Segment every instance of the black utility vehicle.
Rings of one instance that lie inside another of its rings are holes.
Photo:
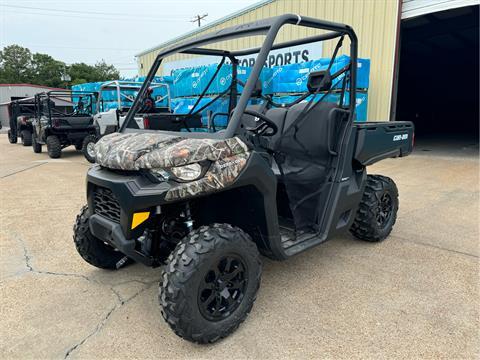
[[[33,132],[32,145],[35,153],[40,153],[42,150],[42,145],[46,144],[48,153],[51,158],[59,158],[61,155],[61,150],[67,146],[74,145],[77,150],[81,150],[85,154],[88,146],[88,142],[95,140],[88,135],[95,135],[95,128],[93,124],[93,115],[97,94],[92,92],[59,90],[35,94],[36,112],[33,122]]]
[[[232,27],[170,47],[158,55],[119,133],[104,136],[96,145],[96,163],[87,174],[87,204],[78,216],[74,228],[74,242],[79,253],[89,263],[99,268],[116,269],[133,260],[155,267],[165,263],[161,279],[159,300],[164,318],[177,335],[194,342],[207,343],[226,336],[237,328],[251,310],[259,286],[262,269],[260,255],[282,260],[320,244],[339,232],[350,231],[357,238],[368,241],[381,241],[389,235],[395,222],[398,208],[398,193],[394,182],[385,176],[367,175],[366,166],[386,158],[409,155],[413,145],[413,125],[409,122],[388,122],[354,123],[357,52],[357,37],[350,26],[289,14],[280,16]],[[219,69],[227,57],[233,65],[232,81],[235,85],[237,57],[258,53],[255,64],[237,102],[236,86],[230,88],[231,111],[227,128],[217,132],[191,132],[199,126],[195,110],[186,115],[170,114],[143,114],[149,125],[139,130],[134,117],[141,105],[140,100],[147,90],[163,59],[175,53],[221,56]],[[248,105],[269,51],[318,41],[337,41],[329,69],[309,73],[308,92],[294,102],[281,108],[267,97],[262,105]],[[258,48],[230,51],[207,48],[208,44],[234,38],[265,34],[263,45]],[[323,34],[274,45],[278,31],[286,24],[326,30]],[[330,73],[331,66],[344,40],[349,42],[351,63],[334,74]],[[335,88],[350,97],[337,104],[323,101]]]
[[[10,128],[7,133],[10,144],[17,143],[18,138],[20,136],[23,146],[32,146],[32,134],[33,130],[32,126],[32,122],[35,115],[35,100],[34,96],[29,98],[25,98],[12,101],[8,106],[9,116],[9,124]]]

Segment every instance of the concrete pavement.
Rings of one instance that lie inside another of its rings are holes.
[[[116,272],[102,271],[88,265],[77,254],[71,237],[74,218],[85,201],[85,173],[89,165],[80,153],[66,148],[60,160],[50,160],[46,154],[34,154],[31,148],[8,144],[6,134],[0,136],[0,319],[0,358],[9,358],[275,358],[479,358],[479,246],[479,175],[478,150],[449,156],[441,151],[419,152],[405,159],[390,159],[373,166],[368,172],[391,176],[398,185],[400,196],[399,216],[393,234],[385,241],[376,245],[357,241],[347,234],[284,262],[265,261],[262,285],[252,312],[239,330],[225,340],[209,346],[194,345],[175,336],[161,316],[156,297],[161,269],[150,269],[140,265],[129,266]]]

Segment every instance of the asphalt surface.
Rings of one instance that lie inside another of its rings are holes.
[[[8,144],[6,134],[0,136],[0,320],[0,358],[89,358],[346,358],[479,358],[479,174],[478,147],[457,148],[453,151],[439,147],[432,149],[419,148],[416,154],[403,159],[388,159],[370,168],[369,172],[390,176],[397,182],[400,194],[400,208],[397,222],[391,236],[380,244],[371,244],[355,240],[347,234],[284,262],[264,261],[264,273],[258,297],[250,316],[232,336],[215,344],[206,346],[194,345],[177,337],[162,319],[157,301],[158,285],[161,270],[135,265],[113,272],[99,270],[85,263],[77,254],[72,241],[72,226],[76,215],[85,202],[85,174],[89,166],[80,153],[66,148],[60,160],[50,160],[46,154],[34,154],[31,148]]]

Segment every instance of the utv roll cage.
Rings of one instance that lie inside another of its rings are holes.
[[[122,101],[128,101],[133,103],[135,101],[135,97],[131,96],[122,92],[122,90],[131,91],[136,91],[138,92],[141,88],[141,83],[132,81],[124,81],[114,80],[101,85],[98,92],[98,96],[96,108],[96,113],[100,112],[101,106],[103,103],[103,92],[110,90],[116,91],[116,95],[117,108],[120,109],[122,108]],[[168,84],[162,83],[151,83],[150,89],[153,90],[159,88],[166,87],[166,95],[158,97],[154,99],[155,103],[160,103],[166,99],[167,99],[168,103],[167,107],[170,112],[171,109],[170,98],[170,88]]]
[[[350,64],[331,76],[331,80],[343,74],[349,73],[348,81],[345,77],[342,91],[345,93],[345,86],[347,81],[354,86],[349,87],[349,97],[348,106],[342,106],[342,110],[348,112],[347,129],[353,122],[355,108],[358,41],[354,30],[348,25],[326,21],[294,14],[283,15],[227,28],[168,47],[159,53],[146,77],[137,97],[120,130],[121,132],[132,123],[135,114],[141,105],[139,99],[143,97],[162,63],[163,59],[176,53],[222,57],[215,73],[200,97],[203,97],[227,57],[232,65],[232,79],[231,86],[200,109],[193,111],[201,100],[199,98],[188,114],[183,115],[175,114],[177,121],[182,121],[186,124],[185,120],[177,120],[182,116],[186,118],[196,114],[230,91],[229,119],[227,127],[223,132],[211,134],[203,133],[199,134],[191,133],[185,136],[192,137],[210,137],[227,139],[237,134],[242,134],[247,130],[242,127],[242,116],[245,112],[248,102],[258,85],[258,80],[270,51],[294,46],[339,38],[337,45],[327,72],[328,72],[345,36],[350,40]],[[233,51],[207,48],[202,47],[212,43],[242,37],[254,36],[263,34],[265,38],[261,47]],[[287,24],[329,31],[322,34],[276,44],[274,42],[280,29]],[[237,84],[244,85],[237,81],[237,75],[238,57],[249,55],[258,53],[255,63],[237,103]],[[317,96],[322,89],[318,88],[311,90],[293,103],[297,103],[311,95]],[[344,138],[341,143],[341,149],[348,139]],[[323,85],[325,81],[321,77],[319,82]],[[279,105],[271,102],[273,106]],[[185,126],[189,132],[189,127]]]
[[[36,107],[35,97],[26,97],[28,98],[23,98],[15,100],[11,102],[10,106],[12,110],[12,114],[14,114],[14,110],[17,113],[21,114],[25,114],[34,115],[35,113],[35,105]]]
[[[95,101],[99,94],[95,92],[82,91],[62,90],[53,90],[51,91],[39,93],[35,95],[36,108],[37,116],[39,117],[43,115],[48,117],[50,119],[56,116],[74,116],[78,115],[85,116],[86,114],[91,115],[94,113],[94,107]],[[82,109],[80,107],[80,101],[85,98],[89,101],[84,109],[82,100]],[[72,105],[57,105],[55,101],[69,102]],[[73,111],[69,113],[66,107],[73,107]],[[79,98],[76,107],[74,98]],[[63,112],[59,108],[65,108]]]

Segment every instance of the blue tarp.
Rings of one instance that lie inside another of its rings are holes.
[[[117,94],[117,90],[102,90],[102,98],[106,109],[116,108]],[[80,84],[72,86],[72,91],[82,91],[99,92],[102,85],[111,82],[107,81],[105,82],[97,82]],[[152,95],[154,99],[165,98],[160,102],[155,103],[158,106],[168,106],[167,88],[165,87],[154,88]],[[172,78],[170,77],[166,77],[156,76],[153,80],[153,82],[162,83],[167,83],[171,88]],[[121,90],[122,94],[126,95],[134,99],[138,92],[134,90]],[[138,82],[140,86],[145,79],[145,77],[140,77],[127,80],[118,80],[121,81],[131,81]],[[127,107],[131,106],[132,103],[127,100],[123,95],[121,98],[122,106]],[[79,100],[74,97],[73,96],[73,101]],[[112,103],[106,105],[104,103]]]
[[[271,93],[301,93],[307,91],[307,82],[309,73],[315,71],[326,70],[330,62],[330,58],[322,58],[322,59],[296,64],[292,64],[270,68],[266,81],[272,84]],[[367,89],[369,86],[370,60],[366,59],[358,59],[357,66],[357,89]],[[342,55],[335,60],[329,73],[333,74],[348,64],[351,59],[346,55]],[[333,80],[334,88],[341,88],[344,75],[342,75]]]
[[[171,108],[174,113],[182,114],[186,114],[190,112],[198,98],[199,97],[186,97],[184,98],[176,98],[172,99],[171,104]],[[208,120],[207,111],[212,110],[213,114],[218,113],[228,113],[228,107],[229,101],[228,97],[219,99],[213,103],[211,105],[201,112],[202,118],[202,122],[204,126],[208,126]],[[215,119],[215,125],[219,127],[225,127],[227,124],[227,116],[216,116]],[[196,108],[195,108],[194,112],[204,106],[213,99],[205,96],[200,101]]]
[[[367,120],[368,93],[364,91],[356,91],[356,100],[355,121],[363,122]],[[287,104],[291,103],[296,100],[300,96],[292,95],[286,95],[284,96],[274,96],[273,101],[280,104]],[[331,93],[322,101],[329,102],[334,102],[338,104],[340,100],[340,93]],[[349,93],[347,92],[344,98],[344,104],[348,106],[349,100]],[[324,94],[318,94],[316,98],[317,100],[321,98]],[[310,97],[303,101],[307,101],[311,99],[311,95]]]
[[[206,127],[208,126],[208,117],[207,112],[212,110],[212,116],[216,113],[228,113],[229,102],[229,98],[225,97],[217,100],[201,112],[203,125]],[[172,99],[171,104],[171,109],[173,113],[181,114],[185,114],[189,113],[192,108],[199,97],[184,97],[182,98],[176,98]],[[216,127],[227,127],[227,115],[217,115],[214,120]],[[200,101],[193,112],[201,108],[211,101],[215,97],[203,97]],[[254,104],[260,102],[256,99],[251,99],[248,104]]]
[[[172,71],[173,83],[173,97],[178,97],[199,96],[204,90],[215,73],[218,65],[216,64],[210,64],[212,65],[207,65],[189,68],[177,69]],[[232,78],[232,65],[226,64],[221,67],[221,68],[206,93],[207,95],[212,94],[218,94],[223,92],[230,86]],[[251,69],[247,67],[239,67],[237,69],[237,79],[245,83],[247,80],[250,73]],[[238,86],[238,90],[240,93],[244,87]]]
[[[307,91],[307,85],[308,74],[312,71],[326,70],[330,62],[330,58],[322,58],[322,59],[296,64],[292,64],[263,69],[260,78],[262,85],[262,92],[265,96],[267,94],[284,93],[299,93]],[[173,83],[173,97],[180,97],[197,96],[201,94],[214,74],[218,64],[207,65],[189,68],[177,69],[172,71]],[[232,65],[223,65],[216,77],[205,94],[218,94],[226,90],[231,83],[232,73]],[[369,87],[370,59],[358,59],[357,66],[357,88],[366,89]],[[350,57],[346,55],[341,55],[334,62],[330,71],[332,74],[341,69],[349,63]],[[248,67],[238,67],[238,79],[245,83],[252,69]],[[341,88],[343,75],[334,80],[334,84],[338,82],[335,88]],[[239,86],[237,91],[241,92],[244,88]]]

